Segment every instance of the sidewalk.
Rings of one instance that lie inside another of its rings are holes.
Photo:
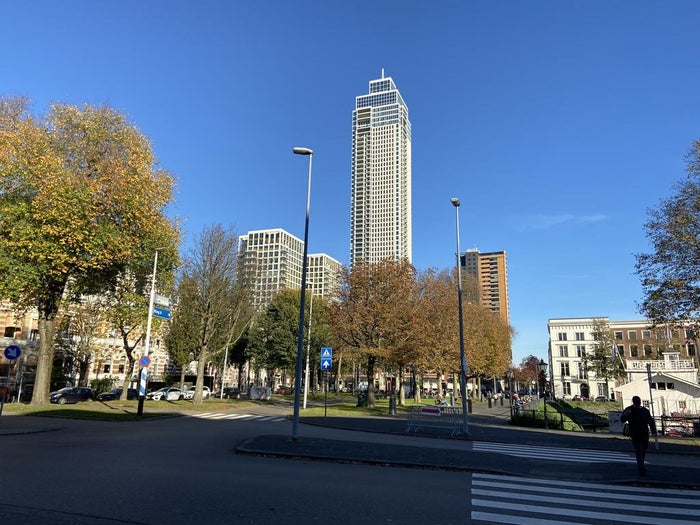
[[[623,483],[700,488],[700,449],[676,439],[659,438],[660,452],[655,453],[653,437],[647,458],[649,475],[639,479],[635,463],[565,462],[554,457],[558,449],[581,449],[594,451],[617,451],[634,456],[632,445],[627,438],[606,432],[592,433],[579,433],[509,426],[509,407],[475,407],[468,420],[470,437],[459,436],[451,437],[447,431],[407,433],[405,416],[367,417],[302,417],[298,440],[292,440],[291,435],[263,435],[252,438],[238,445],[237,452],[242,454],[409,467],[495,473],[576,481]],[[473,452],[474,442],[503,443],[504,448],[511,444],[551,447],[552,458],[515,457],[506,454]]]

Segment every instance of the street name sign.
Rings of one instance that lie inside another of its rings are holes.
[[[165,308],[154,306],[153,309],[153,316],[164,319],[169,320],[170,318],[170,310]]]

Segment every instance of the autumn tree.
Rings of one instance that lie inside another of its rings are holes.
[[[421,340],[420,351],[413,361],[420,383],[424,372],[436,372],[439,378],[443,373],[459,372],[460,366],[459,327],[456,278],[449,272],[445,271],[439,273],[432,269],[425,272],[418,277],[418,295],[420,306],[418,319],[420,320],[419,335]],[[414,393],[414,400],[420,402],[420,388],[415,388]]]
[[[700,317],[700,140],[695,140],[687,156],[687,177],[675,185],[675,191],[669,198],[662,200],[657,208],[649,211],[649,218],[645,225],[646,235],[652,247],[651,253],[637,254],[635,267],[642,284],[643,300],[639,306],[640,312],[657,325],[663,325],[682,320],[686,326],[691,325],[697,329]]]
[[[398,261],[386,259],[376,263],[360,262],[351,269],[344,269],[342,273],[342,282],[339,302],[331,306],[331,323],[333,332],[342,344],[354,349],[365,358],[369,386],[367,403],[369,407],[374,407],[375,401],[373,382],[375,368],[378,363],[395,359],[397,352],[406,347],[407,331],[412,320],[415,304],[415,270],[407,260]]]
[[[589,352],[588,348],[582,357],[582,364],[586,373],[586,377],[588,371],[594,371],[596,378],[605,379],[607,388],[607,382],[612,379],[623,377],[625,374],[624,365],[621,360],[617,355],[613,355],[613,348],[615,344],[609,323],[605,318],[597,318],[593,320],[593,329],[592,333],[594,342]]]
[[[205,367],[210,360],[234,345],[244,333],[250,322],[253,313],[250,293],[247,287],[236,278],[237,262],[236,237],[232,229],[226,229],[220,225],[205,227],[190,249],[187,255],[183,256],[183,266],[180,278],[178,302],[178,312],[189,312],[174,319],[171,329],[178,333],[189,333],[192,340],[193,357],[197,360],[197,378],[193,404],[200,404],[202,400],[202,390]],[[186,323],[185,327],[175,327],[175,323]]]
[[[100,293],[132,264],[139,264],[151,258],[155,247],[177,244],[178,230],[164,212],[172,197],[174,180],[171,175],[158,167],[149,140],[120,113],[108,107],[54,104],[44,118],[31,115],[26,98],[0,99],[0,295],[20,305],[35,305],[38,311],[39,344],[35,382],[32,404],[47,404],[54,350],[55,320],[68,282],[76,293]]]
[[[517,368],[513,371],[514,375],[514,379],[518,384],[530,386],[534,382],[538,382],[540,374],[539,369],[539,365],[540,359],[533,355],[529,355],[521,360],[521,362]]]

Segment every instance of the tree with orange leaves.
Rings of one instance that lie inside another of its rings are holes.
[[[179,229],[164,212],[172,198],[174,178],[158,167],[149,140],[121,114],[108,107],[53,104],[44,119],[30,114],[27,100],[20,98],[0,99],[0,295],[21,306],[36,306],[39,313],[39,350],[32,404],[45,404],[48,400],[52,366],[55,319],[65,293],[98,293],[114,285],[119,276],[129,271],[146,275],[156,249],[167,245],[172,253],[179,240]],[[149,283],[143,282],[145,292]]]

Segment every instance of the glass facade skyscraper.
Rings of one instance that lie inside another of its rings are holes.
[[[352,267],[358,261],[374,262],[387,258],[412,260],[411,191],[411,126],[408,116],[408,109],[392,78],[385,77],[382,69],[382,78],[369,81],[369,93],[356,97],[356,103],[352,118],[352,177],[351,200],[351,244],[350,263]]]

